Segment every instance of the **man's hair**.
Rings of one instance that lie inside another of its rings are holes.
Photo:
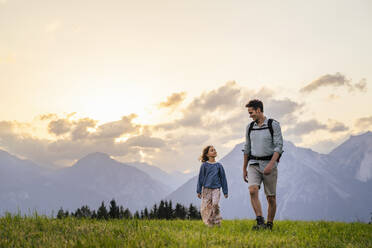
[[[262,113],[264,110],[262,101],[261,101],[257,99],[253,99],[255,100],[251,100],[244,106],[248,108],[248,107],[252,107],[254,110],[258,110],[256,109],[260,108]]]

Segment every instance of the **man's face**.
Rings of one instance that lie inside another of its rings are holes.
[[[252,117],[253,121],[257,121],[258,119],[259,114],[260,110],[259,107],[256,111],[253,107],[248,107],[248,112],[250,116],[251,119]]]

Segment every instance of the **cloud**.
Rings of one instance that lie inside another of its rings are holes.
[[[141,135],[137,136],[135,136],[128,139],[126,143],[126,144],[130,146],[141,147],[146,147],[159,148],[165,146],[165,143],[163,139],[152,137]]]
[[[186,96],[186,92],[181,92],[179,93],[173,93],[171,96],[167,97],[167,101],[159,103],[158,106],[158,108],[174,108],[176,107],[183,102]]]
[[[207,92],[203,92],[199,97],[195,97],[186,107],[181,110],[182,117],[172,122],[159,124],[155,128],[159,129],[163,129],[186,128],[191,127],[199,129],[203,129],[209,126],[213,121],[208,117],[215,116],[222,117],[222,114],[230,114],[232,110],[236,110],[242,97],[241,88],[234,82],[229,82],[224,85],[214,90]]]
[[[366,84],[366,79],[363,79],[358,83],[354,85],[351,84],[351,80],[347,79],[345,76],[338,72],[334,74],[328,74],[324,75],[310,83],[304,87],[300,89],[300,92],[305,93],[310,93],[322,87],[330,86],[337,87],[347,87],[349,92],[356,90],[363,91],[365,92],[367,83]]]
[[[363,78],[360,82],[354,85],[354,88],[360,91],[365,92],[367,91],[367,82],[365,78]]]
[[[314,119],[306,121],[296,123],[294,127],[287,129],[284,133],[286,134],[284,135],[300,136],[314,132],[320,130],[327,130],[327,125],[321,123]]]
[[[296,122],[298,118],[297,115],[300,114],[301,109],[304,107],[304,104],[293,101],[287,98],[285,99],[269,99],[267,100],[267,104],[265,103],[263,108],[268,110],[264,112],[269,112],[270,117],[271,117],[283,124],[287,124]]]
[[[167,142],[172,145],[189,146],[199,145],[205,143],[210,137],[210,135],[201,133],[202,134],[184,134],[176,136],[177,135],[170,135],[167,137],[169,141]]]
[[[350,137],[350,133],[346,133],[343,135],[333,139],[329,138],[327,138],[323,140],[321,140],[312,145],[312,149],[316,151],[324,154],[328,154],[329,153],[339,145],[344,142]]]
[[[348,127],[344,124],[340,122],[331,120],[328,120],[331,122],[328,127],[329,131],[332,133],[342,132],[350,130],[349,129],[349,127]]]
[[[187,104],[177,105],[177,101],[173,96],[181,93],[171,94],[167,101],[170,109],[178,105],[178,119],[155,125],[143,125],[135,122],[137,117],[135,114],[124,116],[118,120],[106,123],[102,123],[87,117],[77,119],[75,112],[61,118],[55,114],[47,114],[38,116],[45,123],[46,129],[54,137],[47,139],[38,139],[28,134],[20,134],[21,124],[12,122],[0,121],[0,146],[4,147],[11,153],[26,157],[39,163],[52,165],[61,161],[75,161],[92,152],[103,152],[116,157],[123,161],[132,161],[138,159],[160,165],[166,170],[185,170],[186,167],[192,170],[199,166],[197,159],[203,146],[210,144],[215,145],[221,157],[229,151],[233,145],[243,141],[247,125],[251,122],[245,104],[251,99],[258,98],[264,102],[265,115],[279,121],[286,139],[290,137],[291,141],[301,142],[303,136],[320,130],[343,135],[349,128],[342,123],[331,119],[325,125],[316,120],[299,121],[304,110],[304,104],[288,98],[278,98],[272,90],[268,88],[253,90],[240,86],[234,82],[229,82],[220,87],[202,93],[194,98]]]
[[[358,128],[363,129],[369,128],[372,124],[372,116],[367,116],[369,117],[363,117],[356,120],[355,124]]]
[[[132,122],[136,115],[123,116],[121,120],[102,124],[97,127],[97,121],[89,118],[82,118],[75,120],[64,118],[58,118],[58,116],[53,114],[43,115],[38,118],[49,121],[46,125],[47,130],[57,138],[56,140],[32,137],[31,133],[23,133],[19,132],[25,124],[6,121],[0,121],[0,147],[10,152],[19,156],[26,157],[41,165],[49,167],[54,166],[56,162],[61,161],[65,163],[69,160],[73,161],[79,159],[87,154],[97,151],[107,153],[113,156],[132,156],[143,149],[150,151],[166,145],[165,141],[159,138],[153,137],[150,129]],[[124,133],[131,137],[125,142],[114,141]],[[96,129],[96,132],[88,130],[89,128]],[[142,134],[139,131],[144,130]]]
[[[66,133],[70,131],[71,127],[71,124],[68,119],[57,119],[59,120],[54,120],[49,123],[48,128],[49,133],[50,133],[54,134],[58,136]]]
[[[132,114],[127,116],[123,116],[121,120],[111,122],[98,126],[97,131],[92,136],[99,139],[112,138],[119,137],[123,134],[136,134],[139,132],[140,126],[133,123],[133,121],[137,116],[136,114]]]
[[[90,132],[88,132],[88,128],[93,128],[96,126],[97,122],[98,121],[88,118],[83,118],[72,122],[73,126],[74,126],[72,130],[71,135],[72,140],[76,140],[88,138],[90,136]]]
[[[50,120],[57,119],[58,117],[58,115],[53,113],[49,113],[47,114],[43,114],[38,116],[39,119],[44,121],[45,120]]]

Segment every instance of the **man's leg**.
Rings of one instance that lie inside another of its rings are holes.
[[[253,228],[254,230],[258,230],[264,228],[265,226],[264,218],[262,216],[262,209],[261,204],[259,198],[259,189],[262,182],[262,174],[259,170],[258,166],[250,165],[248,168],[248,180],[251,203],[254,211],[256,215],[256,219],[257,223]]]
[[[264,176],[263,181],[266,195],[268,203],[268,209],[267,222],[266,226],[269,230],[273,228],[273,222],[275,217],[276,209],[276,194],[277,174],[277,167],[275,167],[269,175]]]
[[[251,203],[253,208],[256,215],[257,216],[262,216],[262,209],[261,204],[259,198],[259,190],[258,185],[253,185],[249,187],[249,190],[251,199]]]
[[[276,209],[276,196],[267,196],[268,206],[268,212],[267,221],[273,223],[275,217]]]

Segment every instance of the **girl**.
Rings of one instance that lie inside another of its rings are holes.
[[[227,182],[224,169],[221,163],[215,161],[215,157],[218,155],[214,147],[210,145],[204,148],[202,154],[199,159],[202,163],[203,162],[200,168],[199,177],[197,187],[197,196],[202,199],[201,208],[201,215],[204,223],[210,227],[215,225],[220,226],[220,222],[222,218],[220,214],[219,206],[220,194],[220,189],[222,186],[223,193],[226,199],[228,196],[228,189]]]

